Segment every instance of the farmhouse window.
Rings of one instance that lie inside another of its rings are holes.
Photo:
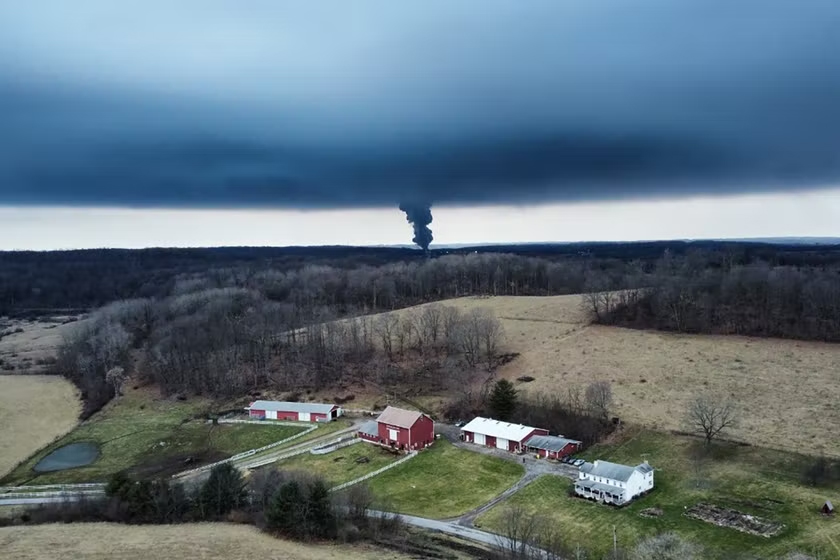
[[[390,429],[389,430],[389,438],[392,440],[397,440],[398,438],[398,430]]]

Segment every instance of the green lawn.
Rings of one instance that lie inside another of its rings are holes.
[[[278,463],[274,466],[279,470],[301,471],[321,476],[332,485],[338,485],[352,480],[372,472],[396,461],[400,457],[376,446],[362,442],[346,447],[325,455],[314,455],[308,452]],[[360,464],[355,461],[361,457],[366,457],[370,462]]]
[[[772,558],[797,550],[834,558],[840,556],[840,520],[823,518],[817,510],[826,498],[839,502],[840,486],[824,489],[806,487],[799,483],[799,475],[808,458],[760,448],[719,445],[703,464],[693,458],[701,448],[695,439],[644,430],[618,446],[597,446],[589,450],[584,456],[634,465],[646,458],[655,468],[655,491],[621,510],[567,496],[572,481],[554,476],[542,477],[478,519],[476,525],[489,530],[498,530],[506,504],[516,504],[547,518],[566,535],[569,544],[579,544],[598,553],[605,553],[612,545],[612,532],[615,525],[620,546],[630,547],[642,537],[666,531],[674,531],[706,548],[710,553],[723,556],[748,552]],[[684,510],[701,500],[785,523],[786,528],[779,536],[768,538],[753,536],[688,518],[683,515]],[[660,517],[652,519],[639,516],[640,509],[659,507],[665,513]]]
[[[161,398],[148,389],[127,390],[126,395],[113,402],[69,434],[36,454],[3,479],[4,484],[38,484],[105,481],[111,474],[126,469],[135,468],[139,474],[167,474],[281,440],[304,430],[309,426],[258,425],[246,424],[212,426],[200,418],[212,409],[211,401],[195,398],[184,402]],[[97,442],[100,446],[101,456],[90,466],[39,475],[31,469],[39,460],[53,450],[65,444],[82,441]],[[192,456],[197,462],[189,465],[183,461]]]
[[[487,502],[514,484],[524,473],[523,467],[517,463],[457,448],[445,440],[439,440],[429,449],[423,451],[415,458],[370,480],[370,486],[376,497],[389,509],[397,512],[439,519],[459,516]]]

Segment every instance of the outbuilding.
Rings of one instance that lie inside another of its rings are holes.
[[[831,501],[827,500],[824,504],[821,509],[821,512],[826,515],[832,515],[835,513],[835,509]]]
[[[505,450],[516,453],[526,450],[526,442],[533,436],[541,435],[548,436],[549,430],[522,425],[509,423],[482,417],[477,417],[461,428],[461,437],[464,441],[476,444]]]
[[[427,415],[419,412],[388,406],[379,416],[375,422],[366,422],[359,428],[358,436],[366,441],[401,450],[418,450],[426,447],[434,443],[434,421]]]
[[[249,417],[253,419],[262,419],[308,422],[328,422],[342,416],[343,412],[339,405],[329,404],[271,401],[257,400],[244,409],[249,412]]]
[[[570,455],[579,451],[582,445],[581,441],[565,438],[561,436],[556,436],[534,435],[527,440],[527,448],[529,452],[534,452],[543,458],[558,459]]]

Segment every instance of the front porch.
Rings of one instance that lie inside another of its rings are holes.
[[[616,486],[594,482],[587,480],[575,482],[575,493],[580,497],[608,504],[619,506],[626,504],[625,494],[626,490]]]

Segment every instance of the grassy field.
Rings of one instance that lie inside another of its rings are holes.
[[[281,540],[265,534],[250,526],[219,523],[209,523],[167,526],[133,526],[97,523],[88,524],[50,525],[0,528],[0,539],[4,560],[52,560],[56,558],[71,558],[81,560],[143,560],[161,558],[215,560],[251,560],[255,558],[278,560],[348,560],[401,559],[410,557],[386,550],[362,545],[348,546],[305,544]]]
[[[533,376],[536,381],[518,385],[523,392],[563,394],[571,387],[581,387],[599,379],[612,383],[616,414],[625,420],[643,424],[654,429],[680,429],[688,399],[699,392],[711,392],[732,396],[741,406],[741,421],[731,437],[758,445],[840,457],[840,438],[836,437],[836,426],[840,425],[840,407],[836,406],[836,364],[840,362],[840,344],[729,336],[685,335],[586,325],[579,295],[547,297],[472,297],[449,300],[441,304],[466,309],[482,307],[492,310],[501,321],[505,332],[504,348],[521,355],[500,370],[499,375],[512,380],[524,375]],[[429,404],[433,406],[439,399],[431,398]],[[411,313],[411,309],[395,313]]]
[[[0,477],[6,474],[19,463],[50,442],[73,429],[77,422],[81,406],[75,387],[64,379],[53,376],[23,375],[0,375],[0,458]],[[37,406],[38,414],[32,414],[33,406]]]
[[[36,321],[17,319],[0,318],[0,333],[8,333],[0,338],[0,373],[15,373],[34,374],[43,373],[49,363],[55,358],[57,351],[65,336],[80,325],[84,324],[84,320],[65,323],[70,318],[64,317],[54,317]]]
[[[371,488],[377,498],[392,511],[439,519],[456,517],[484,504],[514,484],[524,473],[522,466],[516,463],[456,448],[445,440],[439,440],[431,448],[420,453],[413,459],[369,480]]]
[[[325,455],[315,455],[306,453],[275,464],[277,470],[301,471],[321,476],[333,485],[338,485],[365,475],[396,461],[400,457],[376,446],[364,443],[358,443]],[[357,463],[356,460],[363,457],[370,460],[366,463]]]
[[[32,457],[3,480],[7,483],[45,484],[49,483],[103,481],[111,474],[129,468],[139,475],[170,474],[202,463],[220,459],[242,451],[259,447],[285,438],[304,430],[307,426],[259,425],[246,424],[213,426],[198,418],[211,408],[210,401],[194,398],[185,402],[161,398],[152,390],[144,388],[134,389],[129,388],[124,396],[113,402],[69,434]],[[38,475],[31,469],[41,458],[54,449],[66,444],[84,441],[97,442],[101,447],[101,456],[92,465],[75,469]],[[185,461],[189,456],[194,460],[189,464]]]
[[[808,459],[799,455],[784,454],[761,448],[727,445],[717,446],[711,457],[702,462],[694,459],[700,447],[696,439],[648,431],[640,431],[622,443],[592,447],[584,456],[635,465],[646,458],[655,468],[655,491],[644,498],[620,510],[567,496],[571,482],[567,479],[550,476],[542,477],[478,519],[476,525],[489,530],[499,530],[504,509],[510,504],[516,504],[545,517],[564,531],[568,541],[604,553],[612,546],[612,529],[615,525],[620,546],[630,546],[642,537],[665,531],[675,531],[719,554],[750,552],[769,558],[779,557],[791,550],[807,551],[828,558],[840,557],[840,520],[823,518],[818,510],[826,498],[836,501],[840,494],[840,486],[820,489],[800,485],[799,476]],[[701,501],[708,502],[784,523],[786,527],[780,535],[770,538],[753,536],[688,518],[683,515],[684,509]],[[660,507],[664,514],[656,519],[639,516],[642,509]]]

